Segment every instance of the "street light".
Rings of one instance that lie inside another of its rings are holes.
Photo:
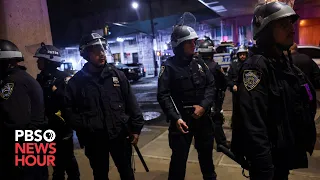
[[[152,3],[152,0],[147,0],[144,2],[147,2],[149,7],[150,19],[152,34],[151,44],[156,44],[154,43],[155,41],[155,33],[153,17]],[[158,66],[156,58],[156,56],[155,51],[157,50],[154,46],[153,56],[154,64],[155,68],[154,73],[156,77],[158,75],[157,70],[157,66]],[[138,3],[134,1],[135,2],[131,2],[133,3],[131,4],[134,9],[137,9],[139,5]]]
[[[135,10],[136,9],[139,7],[139,4],[136,2],[132,2],[132,6]]]

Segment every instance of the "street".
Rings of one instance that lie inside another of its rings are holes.
[[[146,120],[146,124],[142,131],[138,145],[143,156],[151,172],[145,172],[141,162],[135,152],[134,159],[135,176],[137,180],[166,180],[168,176],[168,170],[170,161],[171,153],[168,143],[168,124],[156,99],[157,87],[157,78],[144,78],[135,83],[132,83],[132,89],[136,96],[142,111]],[[244,180],[247,179],[241,175],[242,168],[226,156],[221,153],[214,150],[213,155],[214,162],[219,180]],[[309,168],[291,171],[290,180],[320,180],[320,174],[319,170],[320,164],[320,156],[319,133],[315,153],[309,159]],[[84,154],[84,150],[79,148],[78,142],[76,136],[74,137],[75,149],[75,153],[80,169],[81,179],[88,180],[93,180],[92,171],[87,158]],[[198,155],[196,150],[192,144],[191,146],[187,165],[186,180],[202,179],[202,175],[200,169],[198,161]],[[225,103],[223,107],[226,120],[224,128],[228,140],[231,140],[231,130],[229,126],[232,109],[232,100],[230,92],[226,92]],[[120,180],[120,179],[117,169],[111,159],[109,177],[112,180]],[[317,126],[319,132],[320,128],[319,123]],[[52,168],[50,168],[50,174],[52,174]],[[317,117],[319,117],[319,113],[317,113]]]

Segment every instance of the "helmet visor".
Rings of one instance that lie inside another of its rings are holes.
[[[81,47],[81,48],[87,52],[90,52],[96,55],[104,55],[107,59],[112,58],[112,54],[108,44],[105,39],[97,39],[93,41]]]

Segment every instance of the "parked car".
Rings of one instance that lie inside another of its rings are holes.
[[[141,63],[130,63],[128,64],[124,64],[130,67],[135,67],[140,69],[140,73],[144,74],[143,75],[143,77],[145,77],[146,71],[146,69],[145,69],[143,64]]]
[[[218,63],[222,68],[225,72],[227,72],[231,64],[231,54],[234,50],[234,45],[231,43],[222,43],[224,44],[219,44],[215,49],[216,53],[214,55],[214,61]]]
[[[143,77],[143,72],[139,66],[135,66],[131,67],[125,64],[119,63],[121,62],[118,62],[114,63],[108,63],[112,65],[113,65],[118,69],[122,71],[126,76],[128,80],[137,81],[142,77]]]
[[[311,58],[315,61],[319,68],[320,66],[320,47],[316,46],[299,45],[298,46],[298,52],[304,54],[308,55]]]
[[[60,70],[68,73],[72,76],[78,71],[74,70],[73,66],[71,62],[65,62],[63,63],[62,63],[60,67],[58,69]]]

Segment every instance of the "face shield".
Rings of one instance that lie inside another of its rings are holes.
[[[86,60],[92,64],[96,67],[100,67],[104,66],[107,61],[113,61],[112,53],[106,40],[102,39],[98,38],[100,39],[96,39],[86,44],[81,47],[83,53],[87,54],[87,56]]]

